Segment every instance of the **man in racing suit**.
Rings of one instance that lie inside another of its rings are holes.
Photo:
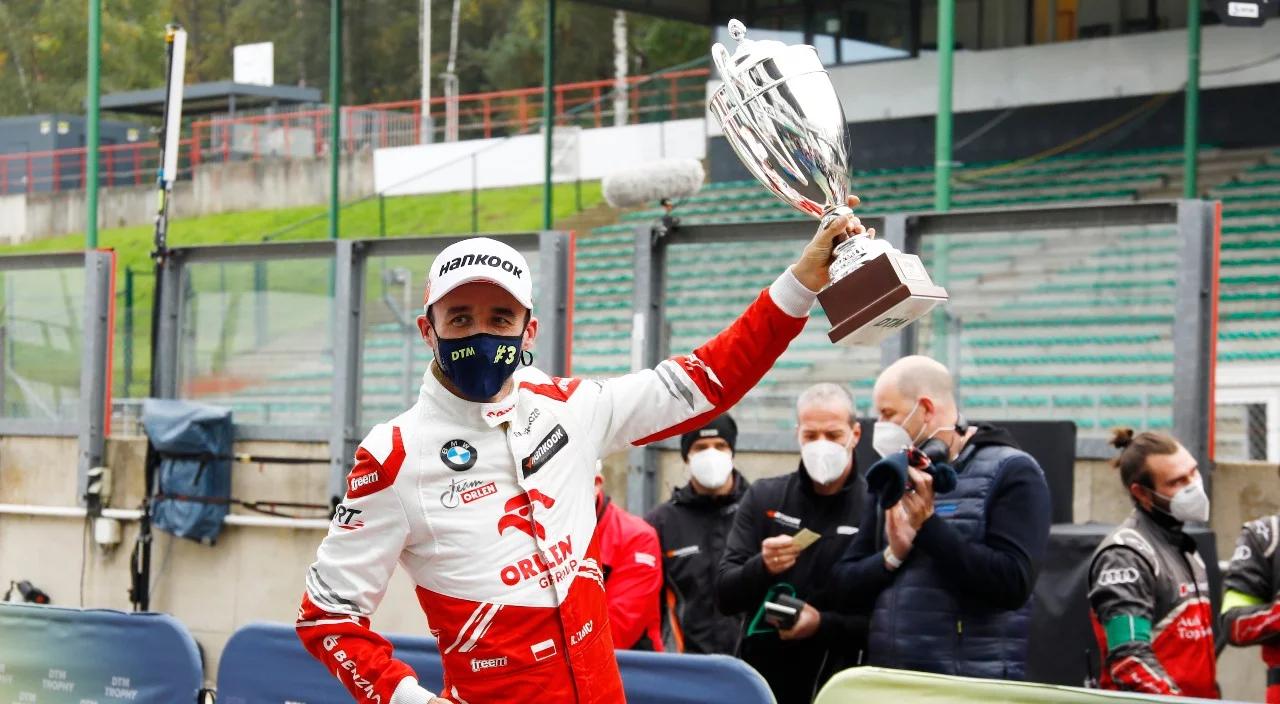
[[[1132,430],[1120,429],[1113,443],[1122,450],[1116,464],[1136,506],[1132,513],[1095,551],[1089,571],[1089,595],[1092,625],[1101,653],[1101,687],[1153,694],[1217,698],[1213,622],[1207,574],[1193,539],[1183,532],[1184,521],[1207,520],[1209,507],[1194,458],[1170,436],[1146,431],[1135,436]]]
[[[1266,700],[1270,704],[1280,703],[1280,592],[1280,561],[1277,557],[1277,543],[1280,539],[1280,516],[1272,515],[1244,524],[1224,579],[1224,594],[1222,608],[1222,630],[1230,644],[1237,646],[1261,645],[1262,660],[1268,666]]]
[[[801,257],[722,332],[692,353],[663,361],[655,368],[604,381],[549,377],[531,367],[513,372],[537,335],[528,268],[519,252],[494,240],[476,237],[448,246],[431,266],[421,333],[435,355],[413,408],[373,428],[358,448],[343,501],[308,573],[296,630],[307,649],[338,677],[359,703],[420,704],[537,701],[604,703],[624,701],[606,609],[594,500],[595,461],[602,455],[695,429],[735,404],[764,374],[802,328],[817,291],[826,285],[833,244],[841,235],[864,232],[855,216],[836,218],[810,240]],[[407,571],[440,649],[445,683],[438,697],[422,687],[408,666],[393,657],[391,645],[368,627],[370,620],[398,563]]]

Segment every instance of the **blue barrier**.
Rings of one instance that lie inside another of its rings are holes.
[[[220,661],[217,682],[219,704],[278,704],[283,701],[298,704],[324,704],[350,701],[350,696],[332,673],[306,651],[292,626],[266,623],[254,623],[237,630],[227,642]],[[435,640],[429,637],[386,636],[394,647],[396,656],[415,670],[421,683],[433,691],[440,691],[443,673]]]
[[[296,704],[315,704],[349,701],[349,696],[331,673],[305,651],[291,627],[277,624],[255,623],[238,630],[226,644],[218,674],[218,704],[276,704],[286,701]],[[725,656],[707,656],[618,651],[618,659],[629,704],[704,704],[708,702],[732,702],[736,704],[775,704],[765,680],[744,662]],[[442,683],[442,670],[434,638],[389,635],[397,656],[415,670],[424,686],[438,692]]]
[[[70,704],[127,701],[137,704],[195,704],[203,685],[203,670],[196,642],[179,622],[165,614],[135,614],[106,610],[85,610],[0,602],[0,701]]]
[[[630,704],[703,704],[711,702],[720,702],[736,704],[774,704],[775,700],[764,678],[750,666],[738,659],[721,655],[683,655],[629,651],[617,651],[619,665],[622,673],[627,699]]]

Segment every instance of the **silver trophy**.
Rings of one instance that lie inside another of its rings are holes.
[[[714,44],[711,54],[724,83],[711,96],[709,110],[721,125],[725,137],[747,169],[776,196],[798,210],[821,220],[823,226],[835,218],[852,212],[846,204],[849,193],[849,138],[844,112],[831,80],[812,45],[789,45],[773,40],[747,40],[745,26],[735,18],[728,23],[729,35],[739,43],[732,56],[723,44]],[[944,289],[934,285],[917,256],[900,252],[884,241],[856,234],[837,245],[830,268],[831,284],[818,295],[832,325],[830,340],[843,344],[874,344],[912,322],[949,297]]]

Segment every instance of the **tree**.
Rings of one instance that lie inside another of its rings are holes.
[[[160,87],[164,79],[163,25],[178,20],[189,32],[188,82],[227,80],[232,77],[232,50],[235,45],[263,41],[275,42],[276,83],[324,87],[328,76],[329,0],[103,0],[102,90],[106,92]],[[0,115],[59,111],[81,112],[85,90],[87,22],[84,3],[41,0],[3,0],[0,4]],[[344,0],[344,104],[416,99],[419,83],[417,25],[420,0]],[[469,93],[538,86],[542,79],[543,23],[545,0],[462,0],[458,65],[460,92]],[[613,75],[611,32],[613,9],[561,0],[557,9],[557,82],[609,79]],[[707,55],[710,39],[708,28],[654,17],[630,15],[629,30],[634,74],[647,73]],[[443,71],[446,58],[451,0],[433,0],[433,70]]]

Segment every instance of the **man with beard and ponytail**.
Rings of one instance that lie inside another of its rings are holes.
[[[820,383],[802,392],[797,402],[797,438],[801,451],[800,465],[789,474],[757,480],[742,497],[719,569],[716,589],[721,611],[742,619],[740,656],[764,676],[780,704],[809,703],[832,673],[861,663],[866,634],[866,615],[847,608],[840,590],[831,589],[831,568],[856,534],[866,494],[866,484],[856,467],[853,451],[861,435],[850,393],[836,384]],[[801,601],[794,625],[782,629],[768,624],[766,601],[779,604],[781,595]]]
[[[1130,429],[1116,429],[1112,444],[1121,451],[1114,463],[1135,510],[1095,551],[1089,573],[1091,619],[1101,655],[1101,687],[1150,694],[1217,698],[1213,620],[1207,572],[1193,539],[1183,531],[1185,523],[1208,521],[1209,504],[1195,458],[1171,436],[1156,432],[1135,433]]]
[[[895,492],[870,493],[857,537],[833,572],[834,579],[854,605],[873,605],[868,642],[869,665],[972,677],[1021,680],[1025,678],[1031,594],[1049,540],[1050,500],[1044,473],[1034,459],[1019,448],[1007,431],[991,425],[968,426],[958,411],[953,378],[945,366],[925,356],[907,356],[887,367],[874,383],[873,404],[878,416],[872,444],[885,463],[909,448],[915,449]],[[950,477],[951,490],[934,492],[934,475]]]
[[[689,481],[674,491],[670,500],[653,509],[645,518],[657,531],[662,551],[664,584],[660,598],[664,651],[702,654],[734,654],[739,636],[738,619],[720,613],[714,587],[720,559],[739,504],[750,483],[733,466],[738,427],[730,415],[724,414],[698,429],[685,433],[681,438],[681,454],[686,463]]]
[[[728,410],[753,388],[803,328],[817,292],[827,284],[834,242],[864,230],[855,216],[841,216],[820,228],[798,259],[728,327],[696,350],[622,377],[604,380],[551,377],[533,368],[517,369],[534,347],[539,325],[533,311],[531,272],[523,256],[508,245],[488,238],[469,238],[446,246],[431,265],[419,329],[433,356],[415,405],[389,422],[376,425],[358,446],[343,500],[308,572],[296,629],[305,647],[360,703],[421,704],[542,701],[611,704],[625,700],[607,611],[594,485],[598,457],[681,434]],[[369,623],[398,564],[406,570],[439,648],[445,678],[439,695],[429,692]]]

